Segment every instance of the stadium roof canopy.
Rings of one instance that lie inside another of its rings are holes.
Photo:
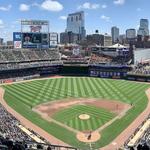
[[[116,44],[108,47],[115,48],[127,48],[127,47],[118,43]]]

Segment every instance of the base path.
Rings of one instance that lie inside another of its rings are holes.
[[[2,88],[0,88],[0,103],[4,106],[6,110],[10,113],[17,119],[21,122],[21,124],[25,126],[27,128],[29,128],[37,133],[42,137],[48,141],[52,144],[59,145],[68,146],[70,146],[65,143],[61,141],[53,136],[49,134],[45,131],[39,127],[28,120],[22,116],[14,110],[7,104],[3,98],[4,94],[4,89]]]
[[[144,120],[146,120],[146,119],[150,112],[150,90],[149,88],[146,92],[146,94],[148,98],[148,104],[146,108],[131,124],[115,139],[108,145],[100,149],[101,150],[115,150],[124,145],[124,142],[127,141],[130,136],[134,133],[135,129],[139,127]],[[22,116],[14,110],[9,106],[7,104],[4,100],[3,97],[4,93],[4,89],[0,88],[0,102],[6,109],[9,112],[14,116],[26,127],[31,129],[37,133],[42,137],[43,137],[48,140],[51,144],[52,143],[60,145],[68,146],[70,146],[65,143],[61,141],[53,136],[49,134],[42,129],[31,122]],[[26,82],[28,81],[23,81]],[[32,81],[31,79],[30,81]]]
[[[124,142],[128,140],[128,139],[135,131],[141,124],[144,120],[145,121],[150,113],[150,90],[149,88],[146,92],[146,94],[148,98],[148,104],[145,110],[130,124],[121,134],[108,145],[102,148],[99,149],[102,150],[115,150],[119,148],[124,145]]]

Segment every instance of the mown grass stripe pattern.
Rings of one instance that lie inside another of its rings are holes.
[[[128,111],[126,115],[122,118],[114,122],[108,127],[101,131],[101,139],[93,144],[95,149],[104,146],[109,143],[130,124],[147,106],[147,98],[145,94],[145,90],[149,88],[150,86],[146,84],[139,83],[121,80],[101,79],[97,78],[79,77],[78,78],[74,77],[68,77],[66,78],[40,80],[23,83],[8,85],[3,86],[6,90],[4,98],[8,104],[18,112],[28,119],[42,128],[51,134],[62,140],[67,143],[74,146],[79,147],[82,149],[87,149],[86,145],[82,143],[77,140],[75,134],[59,126],[54,123],[50,123],[43,119],[37,114],[33,112],[31,108],[39,104],[51,101],[72,98],[88,98],[88,97],[92,98],[107,99],[121,101],[129,104],[133,103],[134,108]],[[98,126],[103,124],[113,116],[105,115],[96,119],[94,118],[96,113],[94,110],[91,114],[91,109],[83,108],[88,110],[87,113],[89,113],[93,116],[90,121],[85,124],[79,121],[77,117],[73,118],[68,114],[65,113],[64,119],[65,119],[64,123],[75,128],[79,130],[94,129]],[[55,117],[61,122],[59,115]],[[81,113],[82,109],[75,110]],[[66,116],[70,117],[70,120],[65,117]]]
[[[56,113],[53,117],[56,120],[68,125],[69,126],[73,128],[77,129],[81,131],[90,130],[94,130],[106,123],[108,121],[112,119],[115,115],[103,109],[97,108],[93,106],[81,105],[78,105],[74,106],[70,107],[72,108],[65,109]],[[86,120],[81,120],[78,116],[82,114],[88,114],[90,117],[90,119]],[[78,125],[79,123],[80,125],[80,126]]]

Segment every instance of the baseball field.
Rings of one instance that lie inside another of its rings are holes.
[[[114,139],[125,129],[129,126],[137,116],[143,112],[147,105],[148,101],[145,91],[150,87],[148,84],[132,82],[123,80],[118,80],[104,79],[84,77],[66,77],[62,78],[54,78],[30,81],[28,82],[5,85],[2,86],[5,90],[4,98],[7,103],[11,107],[23,116],[47,132],[63,142],[75,147],[87,150],[90,145],[94,149],[106,146],[108,144]],[[90,144],[81,140],[77,138],[77,134],[83,132],[92,132],[94,131],[98,132],[100,136],[95,141]]]

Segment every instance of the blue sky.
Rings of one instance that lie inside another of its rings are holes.
[[[49,20],[50,24],[50,31],[59,32],[63,32],[66,27],[66,17],[68,13],[70,13],[82,10],[85,12],[85,26],[88,33],[93,33],[97,29],[102,33],[110,33],[111,26],[118,26],[120,29],[120,33],[123,34],[127,28],[138,28],[140,18],[146,18],[150,20],[150,13],[149,9],[150,5],[150,0],[0,0],[0,37],[6,38],[4,40],[12,40],[12,31],[20,31],[20,24],[19,20],[24,19],[40,19]]]

